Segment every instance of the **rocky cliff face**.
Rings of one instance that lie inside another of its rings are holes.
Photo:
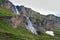
[[[34,28],[35,28],[37,33],[40,34],[40,31],[43,31],[50,30],[48,31],[53,30],[53,26],[59,27],[60,29],[60,18],[56,16],[52,15],[48,15],[46,16],[42,15],[39,13],[34,11],[30,8],[29,8],[22,6],[17,6],[13,5],[10,1],[6,0],[0,0],[0,7],[4,7],[10,10],[15,14],[18,16],[14,16],[10,17],[9,21],[10,19],[9,23],[11,23],[11,25],[15,28],[19,27],[20,26],[24,27],[25,28],[27,27],[24,25],[28,25],[26,17],[27,18],[28,17],[32,23]]]
[[[50,14],[51,15],[47,15],[47,17],[49,20],[53,20],[55,26],[60,27],[59,24],[60,26],[60,17],[58,17],[54,15]]]

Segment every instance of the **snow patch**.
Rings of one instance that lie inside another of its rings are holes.
[[[46,33],[52,36],[54,36],[54,32],[52,31],[46,31]]]

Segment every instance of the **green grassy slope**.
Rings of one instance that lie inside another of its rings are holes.
[[[0,7],[0,16],[12,16],[16,15],[12,13],[11,10],[9,10],[5,8]]]
[[[54,37],[47,35],[44,33],[40,35],[35,35],[31,33],[26,29],[22,27],[18,27],[14,29],[12,26],[11,27],[9,23],[6,23],[7,18],[0,18],[0,40],[51,40],[51,39],[55,40],[53,39],[58,40],[60,39],[57,37],[54,38]],[[0,17],[3,16],[3,17],[6,16],[14,16],[14,14],[10,11],[4,8],[0,8]]]

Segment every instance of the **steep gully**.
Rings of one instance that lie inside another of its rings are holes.
[[[37,34],[37,32],[35,31],[37,31],[33,26],[32,22],[30,20],[28,16],[26,19],[28,24],[26,25],[25,23],[26,29],[27,29],[31,32],[35,34]],[[20,14],[17,8],[15,6],[16,12],[18,15]]]

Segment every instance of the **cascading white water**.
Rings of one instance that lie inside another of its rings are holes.
[[[33,26],[33,25],[28,17],[27,16],[27,21],[28,25],[26,25],[26,28],[31,32],[35,34],[37,34],[36,30]]]
[[[19,14],[20,14],[17,8],[16,7],[15,5],[16,13]]]

